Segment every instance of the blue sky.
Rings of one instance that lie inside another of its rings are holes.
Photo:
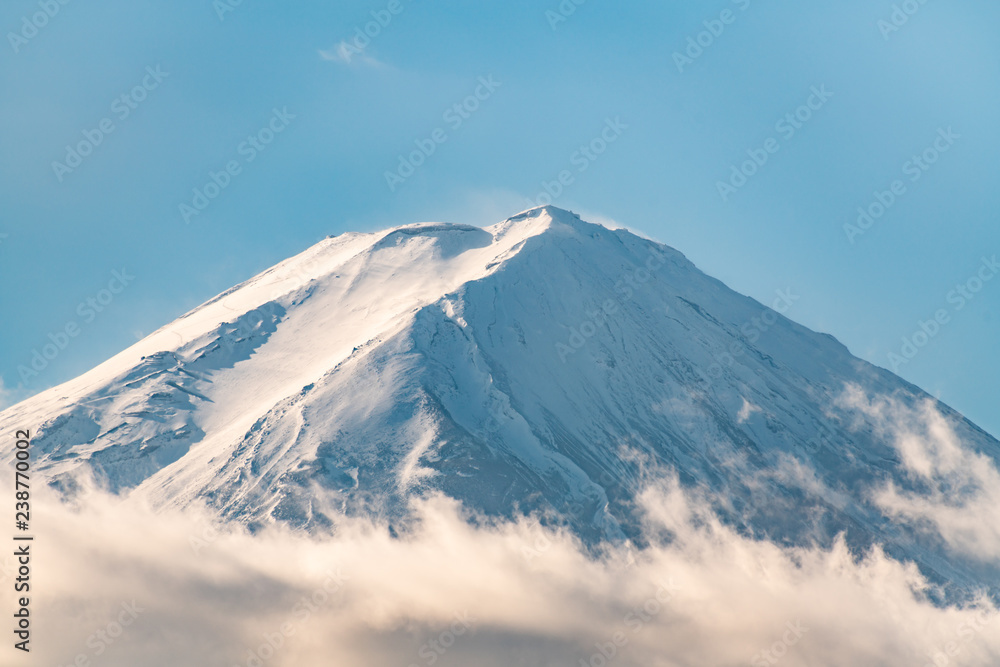
[[[989,260],[1000,251],[1000,188],[995,187],[1000,140],[1000,5],[986,0],[800,2],[745,0],[688,3],[583,1],[428,2],[401,0],[277,3],[260,0],[200,0],[187,2],[8,0],[0,6],[0,248],[0,378],[7,403],[74,377],[212,296],[330,234],[429,220],[490,224],[528,207],[549,185],[558,206],[633,227],[684,252],[704,271],[769,304],[779,288],[800,295],[787,316],[840,339],[857,355],[884,367],[894,366],[890,354],[916,353],[895,369],[998,436],[1000,283]],[[22,380],[17,369],[68,326],[79,330],[38,375]],[[856,227],[860,207],[875,215]]]

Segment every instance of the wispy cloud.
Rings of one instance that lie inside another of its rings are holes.
[[[742,406],[737,416],[737,422],[740,424],[746,423],[754,413],[762,412],[762,409],[758,406],[750,402],[743,398],[742,401]]]
[[[602,213],[582,209],[577,211],[583,220],[606,227],[613,230],[622,229],[642,238],[659,243],[663,243],[659,239],[642,230],[630,226]]]
[[[386,65],[345,40],[343,40],[338,44],[329,50],[319,50],[318,53],[323,60],[335,62],[345,65],[357,65],[382,68]]]
[[[911,488],[903,488],[892,481],[876,493],[875,500],[889,515],[939,535],[952,550],[986,561],[994,561],[1000,550],[1000,475],[991,457],[969,450],[957,435],[953,426],[939,411],[930,399],[913,408],[893,398],[879,397],[869,398],[858,386],[848,387],[841,400],[842,404],[867,416],[878,434],[892,443],[899,455]]]

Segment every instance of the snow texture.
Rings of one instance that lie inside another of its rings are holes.
[[[409,225],[378,233],[333,236],[209,301],[92,370],[0,413],[0,433],[35,425],[36,472],[71,496],[83,473],[110,490],[164,507],[206,502],[224,517],[253,527],[280,522],[311,531],[332,531],[339,515],[368,516],[405,524],[410,500],[438,491],[457,499],[479,516],[506,518],[531,512],[550,525],[567,525],[585,542],[641,540],[636,494],[652,470],[675,469],[684,485],[708,494],[721,518],[746,535],[789,545],[831,544],[841,532],[853,550],[879,543],[895,558],[914,560],[930,578],[959,588],[1000,582],[994,561],[953,553],[944,537],[901,519],[878,502],[887,488],[908,498],[922,490],[875,414],[842,399],[846,391],[887,398],[915,411],[931,398],[891,373],[859,360],[832,337],[808,330],[697,270],[680,252],[628,232],[586,223],[570,212],[543,206],[486,228],[445,224]],[[934,403],[971,455],[997,466],[998,442],[946,406]]]

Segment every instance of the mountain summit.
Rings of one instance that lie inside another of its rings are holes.
[[[36,471],[68,492],[82,472],[118,494],[132,494],[160,506],[205,501],[226,517],[254,526],[279,521],[310,530],[329,530],[344,513],[404,521],[410,499],[438,491],[487,516],[510,517],[526,512],[570,528],[585,541],[636,539],[640,535],[636,496],[652,471],[674,470],[683,484],[707,494],[722,517],[748,533],[791,544],[829,542],[842,533],[856,549],[882,543],[895,556],[915,560],[931,577],[962,586],[996,575],[988,564],[950,557],[945,541],[901,521],[877,501],[882,489],[920,490],[874,408],[860,409],[858,396],[887,398],[915,412],[931,398],[889,372],[861,361],[830,336],[808,330],[781,316],[798,297],[783,291],[766,307],[703,274],[678,251],[627,232],[590,224],[566,210],[534,208],[488,228],[445,224],[408,225],[377,233],[350,233],[330,238],[217,296],[91,371],[0,413],[3,432],[36,423]],[[997,463],[999,443],[946,406],[934,404],[971,452]]]

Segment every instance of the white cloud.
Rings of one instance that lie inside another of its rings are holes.
[[[597,212],[584,209],[580,209],[578,212],[581,218],[585,221],[601,225],[612,230],[622,229],[647,240],[662,244],[662,242],[647,232],[634,228],[615,219]]]
[[[741,424],[745,423],[750,417],[753,414],[757,412],[762,412],[761,408],[743,398],[742,401],[742,406],[737,416],[737,422]]]
[[[997,613],[984,599],[969,607],[936,607],[924,598],[928,585],[913,565],[898,563],[877,550],[857,561],[842,542],[829,549],[791,549],[744,537],[718,522],[703,503],[670,480],[653,484],[641,499],[647,509],[649,536],[669,534],[673,539],[641,549],[611,545],[595,557],[568,535],[527,521],[472,527],[454,502],[436,497],[416,506],[420,521],[394,540],[385,526],[344,519],[331,537],[311,537],[275,527],[253,535],[213,524],[206,513],[195,510],[151,512],[125,500],[92,493],[75,510],[38,492],[35,560],[37,589],[32,608],[38,664],[71,664],[80,653],[101,666],[199,664],[315,667],[389,665],[479,666],[605,664],[624,667],[671,667],[691,665],[925,665],[952,643],[948,665],[991,665],[1000,659]],[[142,612],[119,635],[116,625],[133,599]]]
[[[874,500],[890,515],[936,533],[954,550],[988,562],[995,561],[1000,551],[1000,474],[991,459],[964,446],[952,426],[929,399],[916,407],[909,407],[894,399],[883,397],[869,398],[856,385],[848,388],[841,400],[842,404],[867,416],[872,422],[877,434],[890,440],[897,451],[910,481],[918,486],[920,493],[890,483],[878,491]]]

